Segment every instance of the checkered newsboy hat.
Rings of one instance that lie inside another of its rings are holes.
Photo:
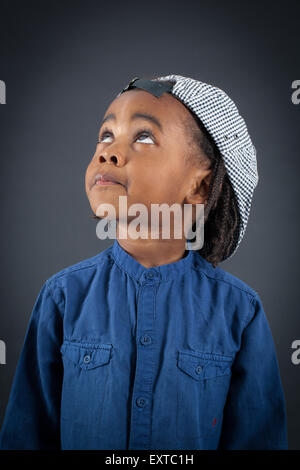
[[[129,83],[117,96],[132,88],[141,88],[158,97],[165,92],[169,92],[177,98],[199,118],[217,146],[223,159],[230,181],[236,196],[240,217],[239,235],[235,246],[227,258],[231,258],[236,251],[245,233],[254,190],[258,182],[256,151],[249,134],[244,120],[235,104],[223,90],[209,84],[190,78],[179,75],[172,74],[166,76],[151,78],[152,80],[135,77]],[[173,85],[164,83],[171,80]]]

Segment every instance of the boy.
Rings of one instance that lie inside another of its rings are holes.
[[[199,81],[177,75],[170,75],[149,80],[135,78],[111,103],[101,125],[97,147],[86,173],[86,190],[92,210],[97,218],[101,204],[108,204],[116,208],[117,236],[112,246],[97,255],[56,273],[45,282],[35,303],[15,377],[1,434],[0,448],[31,449],[287,449],[285,404],[273,340],[260,298],[251,287],[218,267],[218,263],[234,254],[245,232],[253,191],[257,183],[256,154],[245,125],[234,104],[223,91]],[[185,237],[151,238],[120,237],[121,220],[119,209],[119,196],[126,197],[128,207],[138,202],[150,211],[152,204],[204,204],[205,235],[204,244],[200,250],[187,249]]]

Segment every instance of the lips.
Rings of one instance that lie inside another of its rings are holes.
[[[95,185],[99,185],[107,183],[113,183],[123,185],[117,178],[110,173],[97,173],[94,178],[94,183]]]

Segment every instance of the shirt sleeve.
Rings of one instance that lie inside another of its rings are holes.
[[[57,305],[53,298],[47,280],[40,291],[33,308],[27,329],[22,349],[16,370],[0,435],[0,449],[60,449],[60,401],[63,370],[60,350],[62,331],[62,318]]]
[[[287,449],[286,407],[273,338],[269,326],[261,301],[257,293],[252,302],[251,318],[243,331],[240,350],[237,354],[232,367],[232,377],[227,399],[224,410],[222,429],[219,444],[219,449]]]

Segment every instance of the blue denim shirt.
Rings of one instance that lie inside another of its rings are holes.
[[[146,269],[123,249],[115,238],[113,245],[95,256],[68,267],[55,274],[44,283],[34,305],[17,367],[1,432],[0,445],[2,449],[253,449],[287,449],[287,440],[285,402],[273,339],[259,296],[251,287],[219,267],[215,268],[193,249],[177,262]]]

